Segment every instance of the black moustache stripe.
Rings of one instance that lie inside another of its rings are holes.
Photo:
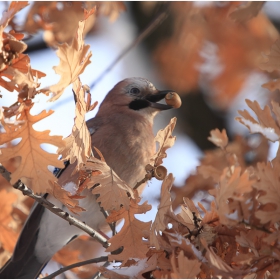
[[[149,101],[141,99],[137,99],[132,101],[129,103],[129,108],[133,110],[138,110],[146,108],[150,106],[150,105]]]

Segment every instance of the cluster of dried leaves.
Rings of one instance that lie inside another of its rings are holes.
[[[264,2],[260,1],[239,2],[232,1],[230,2],[213,2],[206,5],[197,5],[193,2],[174,2],[170,3],[171,16],[173,23],[173,30],[172,35],[159,44],[158,48],[154,52],[154,59],[157,64],[163,80],[168,84],[170,88],[176,88],[177,91],[185,93],[196,90],[199,86],[199,82],[203,81],[204,85],[211,93],[208,98],[214,106],[221,110],[226,110],[231,102],[237,95],[252,71],[261,71],[258,67],[262,60],[262,53],[268,52],[272,44],[278,37],[278,33],[274,26],[264,13],[260,12]],[[212,69],[222,69],[219,71],[209,71],[202,67],[205,63]]]
[[[62,45],[57,45],[60,64],[53,69],[62,77],[58,83],[47,88],[40,88],[38,81],[45,74],[31,68],[29,57],[22,52],[26,49],[22,34],[11,31],[7,34],[4,30],[18,11],[26,6],[28,2],[12,2],[0,22],[2,38],[0,48],[0,83],[5,89],[18,92],[18,101],[0,111],[2,130],[0,134],[0,161],[11,173],[11,185],[20,179],[36,193],[51,193],[64,203],[74,213],[86,210],[79,207],[80,192],[98,182],[98,186],[93,189],[102,208],[110,213],[107,219],[108,224],[124,220],[124,224],[119,232],[108,240],[111,245],[106,251],[111,252],[123,246],[123,251],[117,255],[109,254],[109,261],[120,260],[121,265],[112,269],[98,267],[104,276],[110,278],[198,278],[235,277],[279,278],[280,266],[279,228],[280,216],[279,186],[280,150],[271,162],[267,162],[268,140],[275,142],[280,140],[280,105],[272,101],[272,107],[261,109],[257,101],[247,101],[248,106],[253,110],[257,118],[252,117],[247,110],[240,111],[237,120],[248,127],[252,133],[259,133],[263,135],[255,145],[239,136],[230,144],[225,131],[213,130],[209,139],[219,148],[206,153],[195,175],[190,176],[182,188],[173,187],[174,178],[172,174],[168,174],[163,181],[158,209],[154,222],[143,222],[134,216],[144,214],[152,208],[147,201],[139,205],[140,199],[137,191],[130,188],[107,165],[101,154],[99,159],[92,157],[90,137],[85,124],[85,114],[94,109],[96,103],[91,104],[91,97],[86,87],[81,84],[79,77],[90,62],[91,52],[83,40],[87,24],[93,22],[96,14],[95,8],[76,15],[78,29],[71,43],[66,43],[73,35],[73,29],[67,31],[71,36],[61,39],[58,26],[61,22],[58,16],[52,18],[45,14],[59,14],[61,8],[58,4],[41,2],[32,7],[26,23],[26,31],[30,18],[36,13],[41,16],[37,26],[29,26],[34,33],[39,27],[52,32],[56,41],[64,40]],[[53,111],[44,111],[34,117],[30,113],[35,95],[53,93],[49,101],[57,100],[72,83],[76,101],[76,115],[72,132],[64,141],[61,136],[50,136],[49,131],[37,132],[32,125],[50,115]],[[31,200],[22,197],[8,187],[9,183],[0,178],[0,245],[0,263],[4,263],[13,249],[19,232],[30,208]],[[76,172],[80,172],[81,183],[76,196],[71,195],[59,186],[55,177],[48,169],[48,165],[63,168],[62,162],[57,159],[59,153],[72,163],[77,161]],[[98,245],[87,237],[81,237],[67,246],[53,258],[64,265],[80,260],[92,257],[94,251],[98,252]],[[161,165],[166,155],[166,150],[174,144],[175,138],[172,134],[176,121],[175,117],[164,130],[159,131],[155,139],[159,144],[159,149],[148,164],[147,173],[152,172]],[[279,40],[273,46],[267,62],[262,68],[268,71],[280,71]],[[232,17],[243,21],[256,14],[250,5],[231,13]],[[91,266],[75,268],[74,272],[80,277],[89,277],[98,269]],[[110,3],[101,13],[115,16],[121,4]],[[207,192],[209,199],[197,205],[190,199],[202,191]],[[58,154],[50,154],[39,147],[43,143],[54,144],[58,149]],[[267,88],[279,87],[279,80],[268,83]],[[180,212],[176,215],[173,209],[180,205]],[[19,143],[13,146],[11,142],[16,139],[20,139]],[[172,203],[171,196],[172,189],[176,195]],[[190,5],[184,3],[176,5]]]
[[[89,10],[96,9],[96,13],[91,17],[87,21],[84,28],[84,35],[90,31],[94,25],[96,20],[96,16],[100,15],[104,15],[109,17],[111,21],[115,21],[121,11],[125,10],[125,6],[122,2],[90,1],[77,2],[51,1],[40,1],[33,4],[21,29],[29,34],[34,34],[43,28],[44,32],[44,41],[50,46],[56,46],[58,43],[71,42],[76,31],[79,21],[84,20],[84,9]]]

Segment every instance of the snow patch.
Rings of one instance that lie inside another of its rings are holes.
[[[77,186],[76,183],[72,182],[70,182],[66,183],[64,186],[63,184],[63,189],[64,189],[69,192],[72,194],[70,195],[72,195],[76,194],[77,190]]]
[[[279,135],[276,134],[274,128],[268,127],[262,127],[260,124],[256,123],[252,123],[251,121],[244,119],[242,119],[242,123],[248,127],[250,129],[251,133],[260,133],[264,135],[267,139],[273,142],[278,141],[279,139]]]
[[[139,260],[136,264],[129,267],[123,267],[118,269],[112,270],[115,272],[121,275],[127,276],[131,278],[130,279],[136,278],[138,274],[139,273],[148,267],[148,266],[147,262],[148,258],[143,259]],[[137,260],[136,257],[134,260],[138,261]]]

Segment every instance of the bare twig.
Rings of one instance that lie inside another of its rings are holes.
[[[91,278],[92,279],[100,279],[100,278],[102,274],[100,271],[96,272]],[[111,264],[109,263],[111,262],[107,261],[101,266],[103,267],[107,267]]]
[[[146,173],[144,178],[138,182],[136,184],[133,189],[134,190],[135,190],[139,187],[144,183],[145,183],[149,180],[150,180],[154,177],[161,181],[165,178],[167,173],[167,169],[163,166],[162,165],[154,166],[147,164],[145,167]]]
[[[86,265],[95,263],[104,262],[108,260],[108,256],[101,256],[101,257],[84,261],[78,262],[74,264],[61,268],[53,273],[43,278],[44,279],[52,279],[58,275],[64,272],[74,268]]]
[[[51,279],[64,272],[71,269],[82,266],[90,264],[102,262],[107,262],[104,264],[108,264],[108,256],[102,256],[102,257],[91,259],[84,261],[78,262],[68,266],[66,266],[45,277],[42,279]],[[123,248],[121,247],[111,253],[113,254],[118,254],[122,252]]]
[[[245,225],[247,227],[251,227],[249,228],[254,229],[270,234],[274,233],[273,232],[263,226],[256,226],[247,222],[244,220],[243,219],[240,223]]]
[[[147,164],[145,168],[146,169],[146,173],[144,178],[138,182],[136,184],[133,188],[133,190],[135,190],[139,187],[144,183],[146,183],[146,182],[154,177],[154,168],[156,167],[154,167],[149,164]]]
[[[166,19],[168,15],[166,11],[164,11],[157,16],[136,38],[131,44],[122,51],[119,55],[101,74],[90,86],[90,89],[93,89],[96,84],[102,80],[105,75],[110,72],[113,68],[129,51],[136,46],[146,37],[158,26]]]
[[[100,243],[101,243],[103,247],[108,248],[110,244],[108,243],[106,238],[90,227],[83,222],[70,215],[70,214],[57,207],[53,204],[44,198],[40,196],[36,195],[26,186],[19,180],[12,186],[16,189],[20,190],[23,194],[28,196],[32,198],[56,215],[69,222],[69,224],[75,226],[88,234]]]
[[[139,187],[144,183],[145,183],[152,178],[150,177],[152,176],[146,176],[149,174],[146,174],[146,175],[143,179],[136,183],[136,184],[133,188],[133,190],[135,190]]]

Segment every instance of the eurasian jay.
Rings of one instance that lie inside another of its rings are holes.
[[[118,83],[107,95],[102,103],[96,116],[86,122],[92,139],[92,145],[100,150],[109,166],[117,173],[119,177],[132,187],[145,176],[145,168],[155,151],[154,135],[152,130],[154,117],[159,111],[171,109],[171,105],[156,103],[165,98],[166,94],[173,91],[168,90],[160,91],[156,89],[152,83],[143,78],[128,78]],[[37,278],[44,267],[56,252],[76,237],[84,232],[54,214],[39,204],[35,203],[18,239],[13,255],[0,271],[0,278]],[[105,219],[93,194],[85,190],[86,197],[80,200],[80,205],[87,210],[74,217],[84,222],[97,231],[105,224]],[[77,178],[71,174],[75,167],[75,163],[67,167],[58,180],[61,186],[66,188],[74,184]],[[67,212],[66,206],[48,194],[47,199],[60,208]]]

